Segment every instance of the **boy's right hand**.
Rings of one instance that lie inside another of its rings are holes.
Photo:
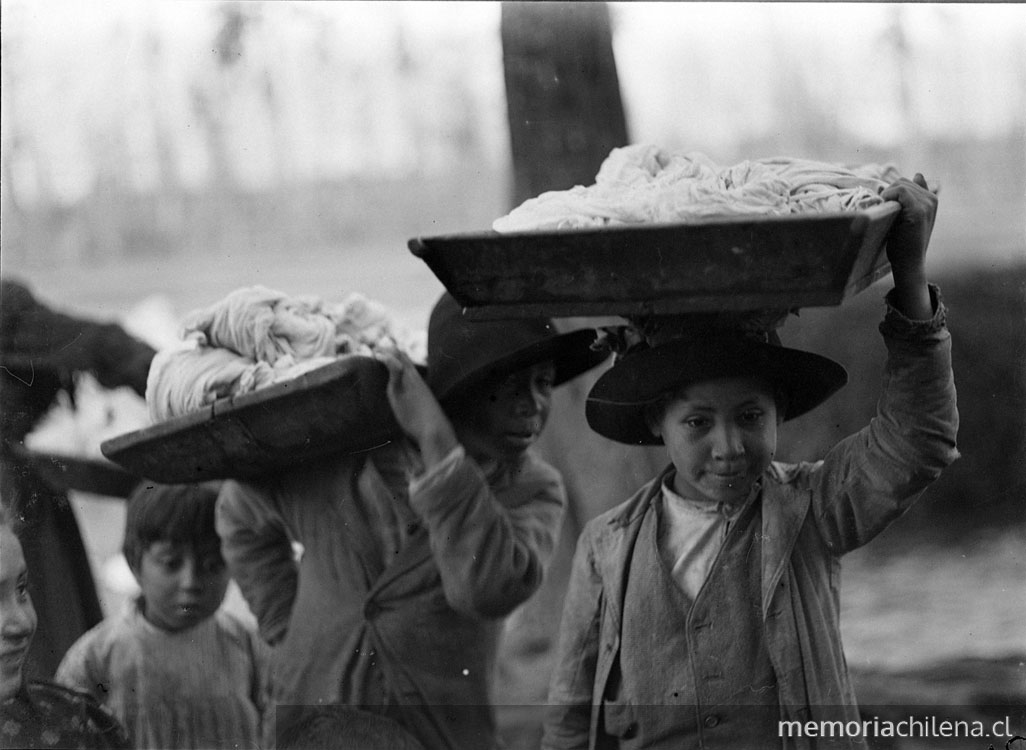
[[[387,395],[395,417],[400,427],[418,446],[426,465],[431,466],[445,458],[458,444],[455,431],[441,406],[413,363],[406,354],[398,350],[376,352],[374,357],[386,366],[389,372]]]

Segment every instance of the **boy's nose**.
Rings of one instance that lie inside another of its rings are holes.
[[[715,431],[714,442],[714,456],[725,458],[731,458],[744,454],[744,447],[740,431],[730,425],[724,425]]]
[[[34,627],[34,618],[32,612],[26,607],[12,607],[10,612],[6,611],[0,616],[0,637],[9,640],[18,640],[32,634]]]
[[[198,589],[201,585],[198,564],[193,558],[187,558],[183,563],[179,573],[179,583],[182,589]]]
[[[527,416],[531,416],[540,412],[544,407],[544,403],[545,396],[539,389],[533,388],[526,388],[518,391],[516,402],[518,414]]]

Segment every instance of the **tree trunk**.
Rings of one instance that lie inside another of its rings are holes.
[[[503,2],[501,20],[504,72],[515,184],[511,202],[514,206],[545,191],[592,184],[600,165],[612,149],[629,143],[613,52],[609,11],[604,3]],[[629,496],[665,462],[662,452],[630,447],[606,441],[588,428],[584,415],[584,399],[600,372],[594,371],[554,391],[550,421],[537,447],[543,458],[562,472],[568,495],[567,513],[559,544],[541,589],[510,618],[499,662],[499,684],[496,692],[502,736],[511,750],[537,748],[540,737],[540,710],[530,708],[545,703],[572,556],[583,523]],[[563,330],[608,324],[618,321],[587,318],[556,321]]]
[[[600,165],[611,149],[628,144],[627,131],[614,58],[609,13],[605,3],[543,2],[502,2],[501,29],[505,85],[514,174],[513,206],[546,190],[566,189],[577,184],[591,184]]]

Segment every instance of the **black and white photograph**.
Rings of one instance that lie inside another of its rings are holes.
[[[982,2],[578,2],[464,0],[2,0],[0,25],[0,747],[165,750],[1026,750],[1026,5]]]

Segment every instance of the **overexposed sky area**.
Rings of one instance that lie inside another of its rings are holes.
[[[252,2],[239,6],[258,13],[262,21],[247,32],[246,62],[218,80],[213,49],[222,3],[205,0],[4,0],[4,114],[54,165],[55,192],[73,200],[95,181],[98,144],[116,129],[127,153],[151,153],[152,111],[161,110],[162,125],[175,132],[178,166],[185,184],[204,181],[210,167],[195,110],[197,91],[215,101],[230,97],[231,144],[242,154],[240,173],[254,185],[272,178],[275,165],[261,155],[286,150],[296,173],[326,176],[443,167],[450,155],[410,128],[448,132],[462,122],[475,131],[484,158],[496,163],[508,158],[499,36],[500,2]],[[707,152],[721,162],[740,158],[737,144],[794,130],[796,110],[809,110],[854,141],[888,149],[922,138],[985,138],[1022,128],[1026,112],[1026,6],[1014,3],[830,3],[610,2],[618,69],[632,140]],[[425,74],[405,81],[395,71],[396,46],[400,43]],[[261,99],[262,75],[274,80],[280,121],[269,122]],[[133,176],[143,187],[154,178],[153,159],[134,159]],[[12,127],[4,126],[4,147],[8,145]],[[452,109],[454,90],[463,109]]]

